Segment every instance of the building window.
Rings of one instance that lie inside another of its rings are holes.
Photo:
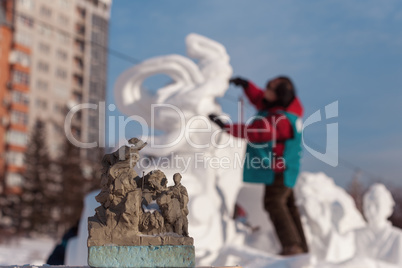
[[[14,70],[13,73],[13,83],[26,85],[27,87],[29,84],[29,74],[27,73],[16,70]]]
[[[77,103],[81,103],[82,101],[82,94],[77,92],[74,92],[73,94],[73,98]]]
[[[19,131],[15,130],[9,130],[6,135],[6,139],[7,143],[22,146],[26,146],[28,141],[27,134],[24,132]]]
[[[90,128],[97,129],[98,127],[98,118],[95,116],[90,116],[89,119],[89,124]]]
[[[34,22],[32,18],[25,15],[20,15],[22,14],[18,15],[17,16],[17,23],[21,23],[20,24],[30,28],[32,28],[34,24]]]
[[[37,65],[37,68],[42,72],[48,72],[49,70],[49,64],[45,62],[41,61],[39,61]]]
[[[96,133],[90,132],[92,133],[88,133],[88,136],[89,142],[96,142],[98,141],[98,137],[99,137],[98,133]]]
[[[64,111],[64,106],[60,104],[54,104],[53,109],[55,113],[64,114],[65,110]]]
[[[84,65],[83,60],[81,57],[74,57],[74,65],[75,65],[77,69],[82,70],[84,69]]]
[[[34,0],[18,0],[18,5],[24,8],[29,10],[33,10],[34,8]]]
[[[6,153],[6,161],[8,164],[20,167],[23,167],[24,165],[24,153],[20,152],[10,151]]]
[[[81,136],[81,129],[77,128],[73,128],[72,130],[72,134],[76,137],[80,138]]]
[[[54,88],[54,93],[59,97],[63,98],[67,98],[69,95],[69,90],[67,86],[61,85],[56,85]]]
[[[76,10],[77,14],[80,19],[85,19],[86,15],[86,11],[85,9],[81,7],[77,7]]]
[[[59,5],[64,8],[69,8],[70,5],[70,1],[72,0],[58,0]]]
[[[28,105],[29,103],[29,99],[28,94],[18,91],[14,90],[12,93],[12,98],[13,102],[17,103],[22,104]]]
[[[90,84],[90,91],[89,89],[90,95],[98,95],[99,93],[100,86],[97,81],[92,81],[91,79]]]
[[[36,99],[36,103],[35,103],[37,108],[42,109],[46,109],[47,107],[47,102],[44,100],[40,99]]]
[[[108,25],[108,21],[104,18],[100,16],[94,15],[92,17],[92,23],[94,28],[100,29],[100,32],[106,33],[107,31]]]
[[[41,52],[47,54],[50,52],[50,46],[47,44],[43,43],[39,43],[38,47]]]
[[[99,98],[95,98],[100,96],[97,96],[93,97],[95,96],[91,96],[89,99],[89,103],[96,104],[99,100]]]
[[[8,187],[18,187],[22,185],[23,183],[23,176],[21,174],[9,172],[6,176],[6,183]]]
[[[40,11],[40,15],[46,17],[50,17],[52,13],[51,9],[45,6],[41,6]]]
[[[51,36],[52,30],[53,29],[49,26],[45,24],[38,24],[38,30],[39,34],[46,36]]]
[[[84,52],[85,48],[85,44],[84,41],[76,39],[75,41],[75,45],[76,49],[80,51],[80,52]]]
[[[70,40],[70,37],[68,33],[60,31],[56,31],[57,38],[59,41],[59,42],[64,44],[67,45]]]
[[[12,111],[11,112],[11,121],[13,124],[24,125],[28,125],[28,115],[25,113],[18,111],[14,110]]]
[[[26,67],[29,67],[30,63],[30,55],[24,52],[18,50],[14,50],[10,53],[9,62],[15,64],[19,64]]]
[[[69,22],[69,18],[64,15],[60,14],[59,15],[58,19],[59,23],[65,27],[66,27]]]
[[[63,127],[58,125],[59,124],[53,124],[53,132],[57,133],[58,134],[64,134],[64,129]],[[62,113],[64,113],[64,109],[63,108]],[[61,108],[63,107],[61,106],[60,106]]]
[[[85,26],[83,24],[77,23],[76,26],[76,33],[80,34],[81,35],[85,35]]]
[[[64,61],[67,60],[68,55],[66,51],[59,49],[58,51],[57,49],[56,55],[58,58],[59,59]]]
[[[84,82],[83,77],[80,75],[75,74],[74,77],[74,84],[77,86],[82,87]]]
[[[37,80],[36,82],[36,86],[39,90],[43,91],[47,91],[49,86],[48,82],[41,80]]]
[[[66,79],[67,77],[67,72],[66,70],[59,67],[59,68],[56,69],[56,76],[61,79]]]
[[[32,45],[32,38],[30,34],[18,31],[17,31],[15,35],[15,41],[16,43],[27,47],[31,47]]]

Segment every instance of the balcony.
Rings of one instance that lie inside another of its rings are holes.
[[[77,112],[72,119],[72,125],[73,129],[79,129],[81,128],[82,120],[82,116],[81,112]]]
[[[73,126],[72,129],[72,133],[75,138],[79,140],[80,140],[81,136],[81,127],[77,127]]]
[[[82,75],[82,74],[84,70],[84,63],[82,57],[76,56],[74,58],[74,73],[77,73]]]
[[[82,95],[81,91],[78,91],[74,90],[73,95],[73,100],[77,103],[82,103],[83,98]]]
[[[85,20],[86,16],[86,11],[85,9],[81,7],[77,7],[76,9],[76,13],[79,20]]]
[[[14,50],[16,49],[12,50],[9,56],[9,63],[12,65],[16,65],[16,64],[20,65],[24,68],[29,68],[30,64],[30,55],[25,52],[18,50]]]
[[[82,88],[84,84],[84,80],[82,75],[76,74],[74,74],[73,77],[73,86],[76,88],[80,88],[80,89]]]
[[[76,52],[80,55],[82,55],[85,51],[85,42],[83,40],[79,39],[75,39],[74,44]]]
[[[81,24],[82,23],[77,23],[75,27],[75,30],[77,34],[83,37],[85,37],[85,32],[86,30],[85,25]]]

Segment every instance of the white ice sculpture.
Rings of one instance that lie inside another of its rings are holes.
[[[331,203],[330,211],[331,209],[331,229],[329,233],[326,238],[327,242],[327,251],[324,257],[325,260],[332,263],[338,263],[349,259],[353,256],[355,252],[354,241],[355,239],[354,232],[349,230],[345,231],[342,225],[342,222],[345,216],[345,209],[339,201],[335,201]]]
[[[221,107],[214,101],[218,97],[222,97],[228,88],[228,82],[232,73],[232,69],[229,63],[229,58],[224,47],[220,44],[205,37],[195,34],[191,34],[186,37],[186,42],[188,55],[199,61],[198,65],[188,58],[180,55],[169,55],[152,58],[141,63],[124,72],[118,79],[115,86],[115,100],[120,111],[129,116],[135,115],[142,118],[149,126],[153,126],[158,130],[163,131],[163,135],[153,137],[155,144],[164,145],[177,141],[174,145],[163,148],[158,148],[147,146],[143,153],[155,156],[164,156],[173,151],[178,152],[188,152],[190,147],[186,139],[176,139],[183,136],[183,126],[177,107],[187,120],[195,116],[206,116],[211,113],[221,113]],[[142,84],[146,79],[158,74],[169,75],[173,82],[161,88],[154,94],[150,93]],[[206,128],[201,120],[197,120],[192,128]],[[210,136],[204,134],[203,141],[210,142]],[[195,140],[201,137],[194,137]]]
[[[86,195],[84,199],[84,205],[79,224],[78,229],[78,236],[73,238],[69,239],[66,247],[65,260],[65,266],[87,266],[88,260],[88,250],[87,246],[88,232],[88,217],[93,217],[95,209],[100,205],[95,198],[99,193],[101,191],[97,190]]]
[[[309,246],[310,252],[321,261],[327,261],[333,263],[340,262],[349,259],[354,255],[355,251],[353,231],[366,225],[361,215],[358,211],[352,198],[347,194],[345,190],[334,184],[333,180],[322,173],[310,173],[304,172],[299,176],[295,191],[299,208],[301,213],[305,231]]]
[[[187,187],[190,199],[189,208],[189,232],[194,238],[197,258],[199,265],[207,264],[217,257],[218,251],[227,243],[242,243],[243,239],[236,234],[234,223],[232,217],[237,194],[242,183],[241,176],[241,163],[234,167],[236,153],[241,157],[244,153],[244,143],[222,132],[212,123],[210,131],[206,130],[210,124],[207,116],[211,113],[222,114],[221,108],[216,101],[216,97],[222,97],[228,88],[228,82],[232,74],[232,69],[229,63],[229,57],[224,47],[215,41],[196,34],[189,34],[186,39],[187,54],[197,60],[197,64],[187,57],[176,55],[161,56],[147,60],[129,69],[120,76],[115,86],[115,100],[120,111],[129,116],[141,117],[147,124],[162,132],[160,136],[142,137],[148,140],[149,145],[140,152],[144,155],[151,156],[155,163],[173,153],[183,159],[179,163],[172,158],[168,168],[161,166],[170,181],[175,172],[181,172],[183,176],[183,184]],[[155,94],[151,94],[142,84],[148,78],[158,74],[164,74],[170,76],[173,82],[159,89]],[[231,164],[231,168],[212,167],[208,161],[207,157],[221,159],[226,158]],[[212,143],[223,144],[230,140],[235,141],[235,145],[218,148]],[[152,144],[161,145],[171,144],[163,149]],[[143,171],[147,172],[156,167],[153,166]],[[202,130],[197,133],[193,133],[195,129]],[[184,162],[188,167],[184,168]]]
[[[362,257],[374,259],[402,267],[402,232],[400,229],[393,227],[387,219],[393,214],[393,208],[395,204],[391,194],[383,184],[373,184],[363,198],[363,208],[365,217],[367,220],[367,226],[358,230],[356,233],[357,258],[362,258]]]

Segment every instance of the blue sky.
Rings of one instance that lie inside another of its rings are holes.
[[[298,1],[294,0],[274,1],[239,0],[167,1],[156,0],[150,1],[115,0],[113,4],[109,33],[110,37],[109,47],[139,60],[166,54],[185,54],[185,36],[192,32],[204,35],[224,44],[230,56],[234,74],[250,79],[260,86],[264,86],[267,80],[278,75],[285,74],[293,79],[305,108],[305,118],[334,101],[339,101],[339,117],[326,122],[316,123],[304,132],[307,139],[325,148],[326,136],[326,123],[339,122],[339,158],[365,170],[361,180],[367,181],[378,179],[395,182],[402,180],[402,141],[402,116],[402,3],[396,0],[334,1]],[[302,169],[308,171],[323,171],[335,179],[339,184],[344,185],[352,178],[354,171],[342,162],[338,167],[332,167],[316,159],[305,150]],[[110,54],[109,59],[107,102],[114,103],[113,87],[118,75],[134,64]],[[220,99],[224,111],[235,116],[235,104],[227,99]],[[239,96],[242,90],[231,86],[226,95]],[[312,144],[308,146],[318,149]],[[247,115],[251,116],[250,108]]]

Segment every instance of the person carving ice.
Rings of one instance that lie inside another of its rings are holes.
[[[402,264],[402,233],[400,229],[393,227],[387,219],[392,215],[395,203],[390,192],[386,188],[383,184],[377,183],[370,187],[370,188],[363,198],[363,211],[367,222],[367,226],[356,231],[356,239],[357,257],[363,257],[370,258],[394,264],[401,268]]]
[[[291,255],[303,253],[308,251],[307,245],[302,226],[298,209],[295,204],[293,190],[299,171],[301,147],[301,118],[303,114],[303,108],[295,93],[295,89],[292,82],[288,77],[280,76],[269,81],[264,92],[252,83],[242,78],[234,78],[229,81],[235,85],[243,87],[245,93],[252,104],[257,108],[258,112],[251,124],[247,125],[241,124],[227,125],[214,114],[209,114],[210,119],[233,136],[246,139],[248,143],[243,170],[243,181],[248,182],[265,184],[264,206],[270,217],[282,246],[281,255]]]

